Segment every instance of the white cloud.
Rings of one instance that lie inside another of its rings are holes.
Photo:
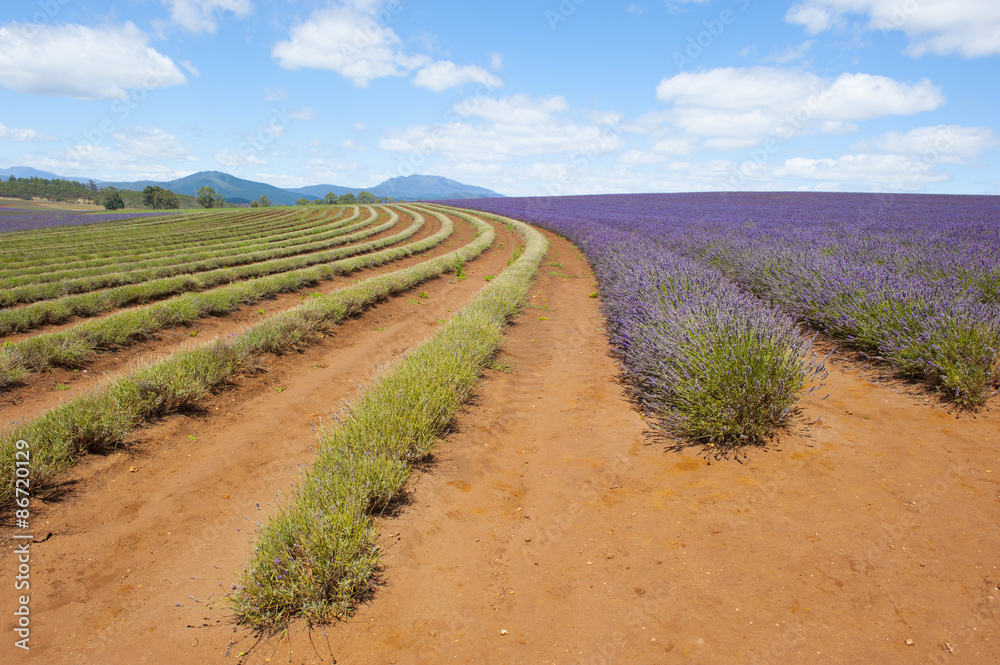
[[[265,91],[263,99],[268,102],[282,101],[286,99],[286,94],[284,90],[280,88],[277,88],[273,90],[269,88],[265,88]]]
[[[428,56],[409,56],[403,53],[401,39],[392,29],[381,24],[371,12],[379,3],[371,2],[363,3],[357,2],[349,5],[336,5],[315,12],[307,21],[291,28],[288,41],[279,42],[272,50],[273,57],[286,69],[311,68],[332,70],[351,80],[357,87],[366,88],[372,80],[389,76],[404,76],[417,67],[430,64],[431,60]]]
[[[148,46],[148,36],[132,23],[95,29],[79,25],[49,26],[14,22],[0,28],[0,85],[25,94],[68,96],[86,100],[126,98],[128,89],[153,89],[186,83],[185,77],[171,59]]]
[[[553,114],[565,111],[569,108],[565,98],[560,95],[547,98],[535,99],[523,94],[518,94],[504,98],[471,97],[455,105],[452,109],[455,114],[462,118],[481,117],[494,122],[510,124],[536,124],[550,122]]]
[[[850,14],[863,14],[869,17],[865,28],[882,32],[902,31],[911,39],[906,52],[914,57],[930,53],[945,55],[957,53],[969,58],[1000,54],[1000,4],[994,0],[913,0],[907,3],[896,0],[805,0],[789,8],[785,21],[802,25],[809,34],[818,34],[846,21]]]
[[[401,77],[417,71],[412,80],[414,85],[438,92],[472,82],[479,82],[493,89],[503,85],[500,79],[483,68],[472,65],[458,65],[449,61],[436,61],[426,54],[406,54],[400,36],[381,20],[389,9],[383,7],[385,0],[346,0],[313,13],[309,19],[291,29],[287,40],[279,42],[272,50],[272,56],[286,69],[311,68],[331,70],[350,80],[359,88],[367,88],[372,80],[387,77]],[[496,57],[490,62],[496,70],[503,62]]]
[[[244,17],[250,14],[253,8],[251,0],[162,0],[170,9],[171,18],[172,22],[179,25],[192,32],[214,32],[217,28],[217,14],[227,11],[231,12],[238,17]]]
[[[447,115],[448,122],[414,126],[384,134],[378,144],[381,149],[404,154],[403,161],[425,169],[435,154],[452,165],[456,163],[511,163],[521,158],[545,155],[560,155],[575,164],[574,169],[620,149],[623,142],[616,125],[577,122],[564,114],[570,109],[562,96],[539,99],[520,94],[505,98],[471,98],[453,108]],[[590,114],[590,116],[618,120],[618,114]]]
[[[172,179],[191,172],[190,166],[181,171],[170,167],[168,163],[183,164],[200,161],[179,138],[163,130],[152,127],[138,127],[105,135],[98,134],[95,140],[40,157],[26,157],[28,165],[44,170],[67,175],[83,175],[105,179]]]
[[[259,158],[253,153],[243,154],[233,152],[227,148],[217,151],[214,156],[216,161],[220,164],[228,168],[239,168],[251,165],[263,165],[268,162]]]
[[[152,127],[136,127],[136,128],[112,134],[115,149],[132,157],[152,160],[173,161],[197,161],[185,144],[174,135],[160,129]]]
[[[854,144],[851,149],[862,153],[879,152],[912,157],[943,163],[963,163],[978,157],[988,149],[1000,146],[1000,137],[989,127],[966,127],[958,125],[939,125],[932,127],[920,127],[905,133],[889,132],[877,137]]]
[[[340,143],[340,147],[344,149],[363,152],[368,150],[366,148],[355,141],[350,139],[345,139]]]
[[[196,77],[200,77],[200,72],[197,68],[191,61],[187,60],[182,60],[184,61],[179,61],[186,71],[192,75]]]
[[[43,142],[56,140],[57,137],[50,135],[41,133],[33,129],[27,128],[14,128],[6,126],[4,123],[0,123],[0,140],[4,140],[21,143],[34,142]]]
[[[503,83],[501,79],[480,67],[472,65],[460,66],[450,61],[437,61],[419,70],[413,79],[414,85],[438,92],[469,83],[481,83],[491,90],[501,87]]]
[[[489,66],[492,71],[498,72],[502,70],[503,66],[503,59],[501,54],[497,53],[489,53],[490,62]]]
[[[361,167],[360,163],[356,162],[349,163],[332,161],[320,158],[315,158],[307,161],[305,165],[310,173],[309,178],[310,182],[319,183],[344,185],[342,180],[348,175],[356,178],[356,173]]]
[[[797,157],[786,160],[784,164],[773,172],[776,177],[831,182],[859,182],[866,188],[873,186],[890,186],[907,189],[914,189],[926,184],[948,181],[948,176],[934,171],[934,163],[902,155],[874,154],[848,154],[835,159],[812,159]]]
[[[808,34],[813,35],[828,30],[833,26],[834,16],[822,3],[814,2],[807,2],[790,7],[786,12],[785,21],[802,25]]]
[[[456,122],[433,125],[418,125],[386,136],[378,142],[380,148],[394,152],[417,154],[442,153],[452,159],[473,161],[508,160],[515,158],[548,154],[559,154],[586,159],[618,150],[622,144],[621,137],[602,126],[553,121],[541,124],[475,124]]]
[[[808,40],[800,44],[787,47],[784,51],[777,55],[764,58],[764,62],[772,62],[776,64],[786,64],[802,58],[812,47],[816,40]]]
[[[288,110],[288,116],[293,119],[304,120],[312,120],[316,117],[314,108],[309,107],[303,107],[305,108],[294,110]]]
[[[275,174],[271,173],[258,172],[249,175],[253,180],[273,185],[277,187],[286,188],[296,188],[305,186],[311,184],[301,177],[280,173]]]
[[[706,147],[724,150],[747,149],[770,136],[784,138],[814,132],[842,132],[850,128],[850,123],[893,115],[907,115],[937,108],[945,101],[939,89],[926,79],[912,85],[881,76],[846,73],[831,81],[809,73],[766,67],[749,68],[719,68],[700,72],[684,73],[662,80],[657,89],[657,99],[672,105],[666,114],[649,116],[636,125],[655,130],[657,119],[691,134],[705,138]]]

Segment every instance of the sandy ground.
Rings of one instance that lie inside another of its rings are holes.
[[[407,504],[380,522],[384,574],[375,596],[348,620],[310,631],[302,625],[265,640],[233,626],[225,597],[250,549],[254,528],[311,457],[312,426],[384,363],[420,341],[505,263],[507,254],[494,249],[470,267],[470,280],[439,279],[422,287],[430,298],[397,297],[345,325],[318,345],[269,361],[267,369],[218,394],[201,411],[170,418],[143,431],[131,451],[90,459],[67,474],[67,497],[35,510],[36,538],[53,537],[32,546],[32,650],[25,655],[13,649],[13,556],[8,543],[0,560],[5,662],[76,663],[979,663],[1000,663],[1000,531],[1000,425],[994,412],[958,417],[906,385],[874,382],[853,364],[833,360],[824,390],[804,405],[803,421],[821,420],[740,461],[706,459],[693,450],[678,452],[648,432],[616,381],[591,274],[573,246],[555,237],[528,307],[512,326],[495,370],[490,370],[431,459],[412,475]]]

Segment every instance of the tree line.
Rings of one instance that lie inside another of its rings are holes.
[[[90,201],[111,210],[130,208],[171,209],[200,207],[205,208],[236,207],[210,187],[201,187],[196,196],[183,195],[151,184],[141,191],[121,190],[109,185],[100,189],[92,179],[86,184],[73,180],[32,178],[18,178],[12,175],[5,181],[0,178],[0,197],[16,198],[27,200],[38,198],[61,202]],[[351,192],[339,195],[329,192],[321,199],[300,198],[295,205],[344,205],[394,203],[392,197],[379,197],[367,191],[361,191],[356,195]],[[265,195],[249,203],[250,207],[269,207],[274,205]]]
[[[295,205],[307,205],[334,204],[347,205],[360,204],[364,205],[369,204],[391,203],[395,201],[389,197],[379,197],[367,191],[362,191],[356,196],[352,191],[338,196],[332,192],[328,192],[322,200],[318,198],[310,201],[308,198],[302,198],[297,201]]]

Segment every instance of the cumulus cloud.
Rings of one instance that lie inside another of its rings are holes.
[[[789,159],[773,173],[776,177],[804,180],[835,182],[846,182],[855,181],[867,186],[890,186],[910,189],[927,184],[947,181],[949,176],[935,171],[932,163],[902,155],[876,154],[850,154],[835,158],[813,159],[798,157]]]
[[[156,127],[137,127],[105,135],[100,134],[93,140],[38,157],[25,157],[26,164],[40,169],[67,175],[81,174],[109,179],[117,177],[124,179],[137,179],[154,178],[171,179],[183,174],[167,164],[198,162],[189,147],[174,135]],[[191,173],[188,166],[185,173]]]
[[[852,150],[862,153],[878,152],[919,158],[942,163],[965,163],[980,156],[988,149],[1000,146],[1000,137],[989,127],[966,127],[958,125],[939,125],[931,127],[920,127],[905,133],[897,132],[888,132],[880,136],[858,142],[851,146]]]
[[[14,22],[0,27],[0,85],[25,94],[64,96],[89,100],[126,98],[128,89],[155,89],[186,83],[185,77],[173,61],[150,46],[147,35],[130,21],[122,25],[93,28],[80,25],[49,26]]]
[[[279,42],[272,50],[272,56],[286,69],[310,68],[331,70],[350,80],[359,88],[367,88],[371,81],[381,78],[407,76],[416,71],[412,80],[415,85],[438,92],[471,82],[483,83],[492,88],[501,87],[501,79],[481,67],[470,65],[461,66],[449,61],[434,61],[428,54],[406,54],[401,38],[387,23],[386,17],[391,16],[381,0],[348,0],[314,12],[307,20],[291,28],[288,40]]]
[[[551,121],[553,114],[566,111],[569,106],[562,95],[536,99],[524,94],[518,94],[505,98],[471,97],[453,106],[454,113],[463,118],[480,117],[491,121],[512,124],[537,124]]]
[[[414,85],[434,91],[439,92],[471,82],[483,84],[492,90],[502,86],[502,80],[484,69],[473,65],[460,66],[450,61],[437,61],[419,70],[413,79]]]
[[[267,163],[265,160],[259,158],[253,153],[244,154],[234,152],[226,148],[216,152],[214,156],[216,161],[220,164],[228,168],[240,168],[252,165],[263,165]]]
[[[944,55],[956,53],[969,58],[1000,54],[1000,4],[993,0],[924,0],[903,3],[898,0],[805,0],[789,8],[784,20],[803,26],[807,33],[815,35],[846,21],[850,15],[867,15],[866,29],[883,32],[902,31],[909,37],[908,55],[918,56],[930,53]]]
[[[238,17],[244,17],[250,14],[253,8],[251,0],[162,0],[170,9],[171,21],[193,32],[214,32],[218,26],[217,16],[224,12],[231,12]]]
[[[4,140],[21,143],[54,141],[57,137],[50,135],[41,133],[33,129],[27,128],[14,128],[6,126],[4,123],[0,123],[0,140]]]
[[[537,99],[522,94],[506,98],[471,98],[455,106],[449,114],[455,121],[426,125],[417,125],[385,135],[378,144],[382,149],[402,153],[441,153],[453,160],[484,161],[492,160],[507,161],[515,158],[551,154],[587,158],[616,151],[622,146],[622,140],[615,128],[602,124],[577,123],[561,114],[569,109],[566,100],[560,96]]]
[[[289,33],[289,39],[278,43],[272,50],[273,57],[286,69],[311,68],[332,70],[349,79],[358,87],[367,87],[372,80],[389,76],[403,76],[419,66],[430,64],[431,60],[428,56],[409,56],[403,53],[401,40],[394,30],[380,23],[372,13],[365,11],[363,4],[337,4],[317,11],[306,21],[293,27]]]
[[[706,147],[724,150],[749,148],[769,136],[784,138],[812,132],[841,132],[849,130],[854,122],[895,115],[908,115],[937,108],[946,101],[939,89],[926,79],[911,85],[882,76],[848,72],[831,81],[809,73],[769,67],[750,68],[720,68],[699,72],[683,73],[662,80],[657,89],[657,99],[671,105],[669,111],[657,118],[691,134],[704,138]]]
[[[310,107],[305,107],[301,109],[288,110],[288,116],[293,119],[302,120],[312,120],[316,118],[315,110]]]

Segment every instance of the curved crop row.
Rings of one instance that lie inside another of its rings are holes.
[[[253,552],[231,601],[241,622],[263,629],[276,629],[297,615],[316,622],[351,613],[358,598],[372,587],[378,559],[374,519],[401,491],[414,462],[426,456],[461,404],[467,400],[480,373],[502,343],[506,323],[524,306],[529,288],[548,245],[543,235],[525,224],[507,220],[526,241],[526,249],[516,261],[493,280],[429,340],[376,380],[347,410],[339,425],[318,435],[318,458],[302,479],[289,502],[259,530]]]
[[[481,223],[480,234],[472,243],[445,255],[399,270],[370,278],[309,301],[252,326],[239,336],[218,340],[129,371],[92,392],[65,403],[29,422],[0,433],[0,472],[12,477],[17,440],[31,442],[32,460],[32,484],[36,491],[45,487],[55,475],[69,467],[84,453],[109,449],[121,443],[135,427],[150,418],[168,413],[195,403],[219,385],[230,379],[251,360],[265,353],[280,353],[303,343],[314,333],[334,327],[346,317],[358,312],[387,297],[455,268],[458,263],[475,258],[492,244],[495,232],[487,223]],[[0,505],[9,506],[14,494],[13,483],[0,484]]]
[[[710,246],[701,234],[668,240],[711,263],[752,292],[772,302],[854,348],[891,365],[904,376],[927,382],[961,408],[980,409],[1000,384],[1000,308],[997,301],[998,274],[995,262],[982,262],[991,253],[987,245],[954,242],[935,248],[917,233],[907,234],[909,246],[880,247],[885,240],[870,232],[850,238],[831,233],[836,242],[832,244],[824,229],[798,229],[776,236],[753,228]],[[979,256],[965,258],[962,254],[973,246],[983,248]]]
[[[38,302],[10,310],[0,310],[0,335],[30,330],[46,324],[60,323],[72,316],[91,316],[129,304],[142,303],[174,294],[205,289],[219,284],[279,273],[328,262],[351,255],[390,245],[402,241],[416,233],[420,225],[414,224],[395,235],[361,244],[348,244],[388,230],[397,223],[394,218],[384,224],[341,238],[342,244],[348,245],[336,249],[196,274],[173,277],[84,294],[67,296],[54,300]]]
[[[990,196],[896,195],[890,198],[864,194],[794,193],[744,193],[680,195],[624,195],[512,201],[504,199],[498,207],[515,206],[532,216],[567,221],[586,214],[626,231],[642,235],[675,251],[712,264],[743,287],[892,368],[903,376],[923,381],[960,408],[975,410],[984,406],[1000,385],[1000,201]]]
[[[107,348],[124,346],[166,327],[185,324],[206,316],[227,313],[240,306],[283,292],[291,292],[333,277],[380,265],[431,249],[452,235],[453,223],[444,217],[441,228],[434,234],[420,241],[311,267],[232,284],[201,292],[184,294],[163,302],[113,314],[98,320],[83,322],[67,330],[38,335],[25,340],[0,346],[0,390],[7,388],[32,371],[39,371],[52,366],[80,366],[91,352]],[[424,218],[414,211],[414,222],[424,224]]]
[[[160,230],[170,233],[183,233],[193,225],[203,221],[211,224],[213,220],[218,221],[227,214],[233,214],[237,211],[223,211],[203,211],[145,217],[139,216],[123,220],[109,219],[105,221],[98,221],[83,227],[72,226],[47,228],[7,232],[3,235],[17,245],[19,249],[40,249],[55,247],[68,239],[76,238],[76,242],[85,245],[110,241],[116,233],[124,239],[137,237],[143,233],[155,233]],[[276,213],[277,209],[264,212],[253,211],[257,216]],[[12,249],[6,249],[3,253],[9,253]]]
[[[355,224],[320,234],[314,238],[299,238],[286,243],[266,243],[230,252],[211,253],[208,257],[193,261],[134,269],[123,269],[112,272],[98,268],[90,269],[82,276],[71,278],[57,278],[58,282],[50,280],[36,281],[0,292],[0,307],[16,304],[57,298],[68,294],[81,293],[112,287],[145,282],[185,274],[194,274],[233,266],[244,265],[317,251],[344,244],[345,237],[366,227],[377,219],[378,213],[374,209],[369,218]]]
[[[169,252],[197,246],[202,243],[213,243],[239,240],[287,230],[294,230],[311,224],[309,217],[300,212],[273,210],[266,213],[255,213],[251,216],[243,212],[218,213],[217,224],[196,224],[183,233],[175,233],[169,229],[159,232],[139,229],[133,236],[111,234],[100,242],[87,243],[62,239],[55,243],[41,244],[34,248],[16,244],[8,255],[0,259],[0,263],[10,272],[29,267],[40,267],[106,259],[113,259],[124,256],[143,256],[148,254]]]
[[[203,242],[186,244],[167,250],[131,252],[123,249],[113,256],[75,261],[69,260],[60,262],[56,268],[53,264],[35,266],[18,270],[0,270],[0,283],[9,288],[22,283],[52,281],[66,277],[76,277],[91,269],[113,266],[119,271],[164,265],[174,262],[193,261],[225,252],[247,248],[265,243],[277,244],[322,233],[328,230],[345,226],[361,215],[355,207],[355,215],[344,219],[338,214],[326,216],[321,214],[296,218],[295,225],[279,227],[273,224],[263,223],[260,227],[252,229],[243,228],[245,234],[235,239],[227,238],[214,242],[207,239]],[[335,213],[346,211],[342,209]]]
[[[789,421],[801,396],[824,371],[821,364],[790,318],[756,298],[745,293],[717,271],[670,252],[656,242],[656,235],[624,232],[579,208],[556,215],[531,215],[525,207],[503,200],[468,204],[515,217],[531,217],[529,221],[567,237],[583,250],[597,277],[611,339],[624,366],[632,394],[650,419],[669,431],[722,452],[745,445],[764,443]]]

